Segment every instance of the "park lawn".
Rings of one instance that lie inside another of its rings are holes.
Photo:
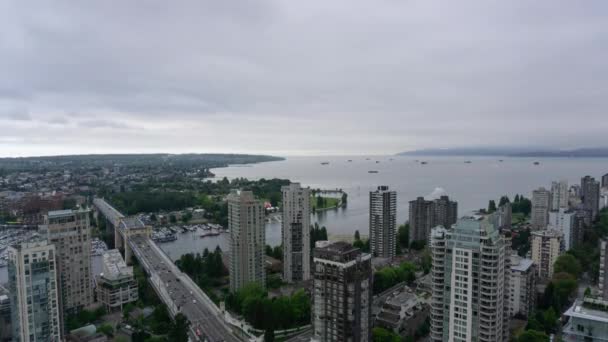
[[[315,210],[320,210],[330,208],[334,208],[338,206],[340,202],[340,198],[328,197],[322,197],[323,199],[323,205],[319,206],[318,204],[317,197],[311,197],[311,205],[314,211]]]

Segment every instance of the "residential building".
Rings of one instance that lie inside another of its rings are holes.
[[[20,342],[58,342],[62,340],[62,322],[60,314],[60,301],[58,287],[56,252],[55,246],[44,241],[37,241],[8,247],[8,269],[13,335],[13,341]]]
[[[291,183],[290,185],[282,187],[282,232],[283,254],[283,280],[289,283],[304,281],[310,279],[310,262],[311,258],[310,251],[310,202],[311,200],[309,188],[302,188],[299,183]]]
[[[432,257],[432,276],[433,286],[431,302],[431,327],[430,340],[435,342],[446,341],[479,341],[486,342],[507,341],[509,337],[509,293],[507,289],[510,273],[510,239],[502,236],[490,217],[479,218],[463,217],[449,230],[439,226],[432,230],[430,245]]]
[[[492,217],[494,220],[494,225],[500,229],[511,229],[512,223],[512,206],[510,202],[507,202],[502,205],[498,207],[495,213]]]
[[[509,308],[510,316],[520,315],[527,318],[530,313],[534,310],[536,299],[536,273],[533,260],[522,258],[516,255],[512,255],[510,259],[511,263],[511,272],[509,280]]]
[[[371,326],[372,278],[371,255],[362,253],[360,250],[345,242],[334,242],[322,241],[317,243],[314,253],[314,265],[312,303],[312,340],[318,342],[371,342]]]
[[[45,217],[45,225],[42,229],[47,231],[48,239],[56,248],[58,285],[62,317],[75,313],[93,303],[93,283],[91,277],[91,254],[89,210],[68,210],[50,211]]]
[[[548,279],[552,278],[554,271],[554,264],[557,259],[564,251],[563,232],[556,230],[544,230],[542,231],[538,231],[532,232],[531,254],[538,273],[539,278],[544,279]]]
[[[605,300],[608,300],[608,240],[603,237],[600,241],[600,254],[599,277],[598,286],[599,288],[601,297]]]
[[[122,310],[123,306],[129,303],[138,301],[138,286],[133,273],[133,267],[127,266],[118,249],[113,249],[105,252],[102,257],[102,261],[103,273],[97,275],[96,280],[97,301],[104,305],[108,312]]]
[[[379,186],[376,191],[370,192],[369,227],[370,251],[374,257],[389,258],[394,258],[396,251],[396,216],[397,196],[395,191],[390,191],[388,186]]]
[[[409,208],[410,242],[422,240],[427,242],[431,229],[437,226],[441,226],[449,228],[456,223],[457,217],[457,202],[449,200],[449,196],[442,196],[434,201],[426,200],[422,197],[419,197],[415,200],[409,202]]]
[[[608,188],[608,173],[607,173],[602,176],[602,180],[601,184],[603,188]]]
[[[556,181],[552,182],[551,193],[551,211],[557,211],[561,208],[562,209],[568,209],[568,201],[569,195],[568,182],[565,180]]]
[[[549,223],[548,225],[549,229],[552,229],[560,231],[563,233],[564,246],[565,250],[569,250],[575,247],[578,242],[578,232],[574,232],[574,222],[575,212],[571,211],[567,211],[561,207],[558,211],[551,211],[549,214]]]
[[[409,239],[410,243],[417,241],[426,241],[429,233],[434,226],[434,208],[433,201],[427,201],[422,197],[418,197],[417,199],[409,202]]]
[[[434,200],[434,210],[435,214],[434,219],[434,226],[440,225],[446,228],[450,228],[457,220],[457,202],[451,201],[448,196],[442,196],[439,198]]]
[[[234,190],[228,197],[228,216],[230,235],[230,262],[229,266],[230,282],[230,290],[234,292],[240,289],[249,283],[255,282],[265,287],[266,274],[265,269],[265,214],[262,202],[256,199],[251,191],[238,191]]]
[[[591,221],[595,220],[599,212],[600,183],[590,176],[586,176],[581,179],[581,196],[583,208],[591,212]]]
[[[603,342],[608,341],[608,302],[604,300],[585,297],[584,300],[578,300],[563,314],[569,319],[562,329],[562,341],[599,342]]]
[[[600,201],[599,205],[600,209],[601,210],[605,208],[608,208],[608,187],[603,187],[600,192]]]
[[[534,229],[544,229],[547,227],[548,223],[549,210],[551,201],[551,193],[547,190],[542,187],[540,189],[534,190],[532,194],[531,213],[531,224]]]
[[[406,286],[402,290],[392,294],[388,297],[382,305],[378,314],[375,318],[375,326],[382,327],[404,337],[410,336],[414,336],[417,330],[425,321],[429,315],[429,306],[420,299],[410,288]]]
[[[587,218],[586,211],[575,211],[572,220],[571,238],[570,236],[571,243],[571,247],[574,248],[583,244],[586,227],[587,229],[586,218]]]

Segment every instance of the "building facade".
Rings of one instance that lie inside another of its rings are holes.
[[[600,294],[603,299],[608,301],[608,240],[604,238],[600,240],[600,255],[599,278],[598,285],[600,292]]]
[[[509,280],[509,308],[510,316],[520,315],[527,318],[528,316],[534,309],[536,301],[536,273],[533,261],[534,260],[522,258],[516,255],[511,255],[511,272]]]
[[[512,206],[510,202],[507,202],[497,208],[495,215],[491,216],[493,217],[495,226],[501,229],[511,229],[512,225]]]
[[[563,232],[556,230],[544,230],[532,232],[532,238],[531,249],[532,259],[535,265],[539,278],[544,279],[550,279],[553,277],[554,269],[554,264],[557,259],[564,251]]]
[[[310,279],[310,261],[311,257],[310,252],[310,189],[301,187],[299,183],[292,183],[288,186],[282,186],[282,232],[283,254],[283,280],[289,283],[304,281]]]
[[[599,210],[600,184],[594,178],[589,176],[586,176],[581,179],[581,198],[584,210],[585,209],[591,212],[591,222],[598,216]]]
[[[345,242],[338,242],[330,243],[326,241],[317,243],[314,253],[314,274],[313,278],[312,311],[313,341],[320,342],[371,342],[371,329],[372,317],[371,308],[373,287],[372,286],[372,276],[371,255],[363,253],[358,249]]]
[[[540,189],[534,190],[532,194],[531,207],[531,224],[534,229],[545,229],[548,224],[549,212],[551,201],[551,192],[542,187]]]
[[[603,175],[602,178],[601,186],[604,188],[608,188],[608,173],[607,173]]]
[[[58,283],[55,246],[49,244],[45,241],[41,241],[12,246],[8,247],[8,256],[9,262],[8,267],[13,337],[13,341],[20,342],[58,342],[62,340],[62,320],[60,314],[60,303]]]
[[[370,192],[369,227],[370,249],[373,256],[385,258],[394,258],[396,251],[396,218],[397,196],[395,191],[390,191],[388,186],[379,186],[377,190]]]
[[[556,181],[552,182],[551,193],[551,211],[557,211],[560,209],[568,209],[568,203],[569,193],[568,182],[565,180]]]
[[[96,276],[96,283],[97,301],[105,306],[108,312],[122,310],[123,306],[127,304],[138,300],[138,286],[133,273],[133,267],[127,266],[120,253],[117,249],[112,249],[104,253],[102,257],[103,273]]]
[[[439,198],[434,200],[434,210],[435,214],[434,219],[434,226],[440,225],[446,228],[450,228],[457,220],[457,202],[451,201],[448,196],[442,196]]]
[[[432,228],[439,225],[449,229],[457,221],[457,202],[449,200],[449,196],[443,196],[432,201],[419,197],[415,200],[409,202],[409,226],[410,224],[409,237],[410,243],[414,241],[427,241],[429,237]]]
[[[589,342],[604,342],[608,340],[608,301],[586,297],[582,300],[576,300],[574,304],[564,313],[564,317],[568,317],[568,322],[562,327],[562,341]]]
[[[234,292],[240,289],[249,283],[255,282],[264,287],[266,283],[265,260],[265,214],[263,205],[260,201],[256,199],[251,191],[233,191],[228,197],[228,216],[230,235],[230,262],[229,266],[230,280],[230,290]]]
[[[549,221],[548,228],[560,231],[563,233],[564,247],[566,251],[570,249],[575,247],[580,241],[578,241],[578,232],[574,231],[574,221],[575,213],[572,211],[567,211],[562,208],[557,211],[551,211],[549,214]]]
[[[93,284],[91,276],[91,252],[89,210],[61,210],[48,212],[45,218],[45,227],[49,242],[55,245],[56,250],[57,266],[61,304],[61,310],[63,317],[77,312],[93,303]]]
[[[509,337],[508,325],[509,321],[508,290],[510,271],[510,240],[501,235],[488,216],[482,219],[472,218],[461,218],[450,230],[440,227],[434,228],[430,238],[432,258],[432,276],[433,286],[431,304],[431,328],[430,339],[435,342],[446,341],[507,341]]]

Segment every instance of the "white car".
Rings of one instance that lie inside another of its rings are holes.
[[[193,304],[196,304],[198,302],[194,299],[192,300]]]

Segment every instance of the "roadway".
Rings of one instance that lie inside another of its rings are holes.
[[[225,323],[220,313],[210,309],[197,291],[190,290],[184,279],[185,275],[180,272],[173,264],[167,266],[165,259],[161,257],[151,244],[155,243],[149,239],[142,237],[131,237],[132,246],[137,248],[135,253],[141,263],[151,275],[155,273],[159,277],[152,277],[151,281],[162,281],[173,303],[167,303],[171,312],[180,312],[186,316],[191,324],[192,330],[200,337],[204,336],[203,340],[211,342],[238,342],[242,340],[233,335],[230,328]],[[152,284],[158,286],[163,284]]]

